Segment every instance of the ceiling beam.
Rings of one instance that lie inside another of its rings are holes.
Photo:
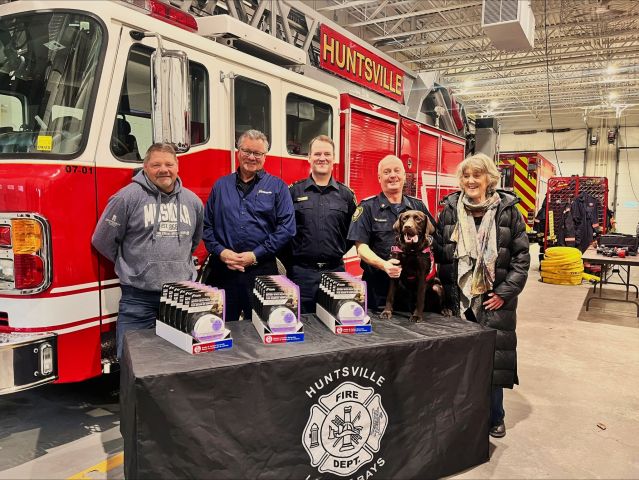
[[[362,5],[373,3],[377,3],[378,0],[352,0],[350,1],[348,0],[341,3],[336,4],[318,8],[316,10],[320,12],[327,11],[336,11],[338,10],[352,8],[357,6]]]
[[[447,11],[457,10],[480,6],[483,2],[471,2],[467,3],[463,3],[444,7],[439,7],[402,14],[388,16],[381,18],[370,19],[349,24],[348,27],[356,27],[380,23],[410,18],[411,17],[417,17],[429,15]]]

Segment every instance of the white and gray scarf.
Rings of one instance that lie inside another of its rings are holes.
[[[462,191],[457,204],[457,212],[458,220],[452,233],[451,240],[457,243],[455,256],[458,260],[458,283],[461,292],[460,299],[460,313],[463,314],[470,307],[476,318],[481,308],[483,294],[491,290],[495,279],[495,266],[498,254],[497,245],[495,217],[500,200],[499,195],[495,192],[480,204],[472,204]],[[483,212],[481,223],[477,230],[472,212]]]

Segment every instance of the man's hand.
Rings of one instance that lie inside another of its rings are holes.
[[[488,301],[483,302],[483,305],[486,310],[496,310],[500,308],[505,303],[503,299],[498,295],[493,292],[487,294],[490,297]]]
[[[233,251],[229,249],[224,249],[220,255],[220,260],[225,263],[227,267],[231,270],[237,270],[242,272],[244,271],[244,267],[242,254],[238,254]]]
[[[243,252],[239,254],[237,254],[238,256],[238,261],[240,265],[244,268],[252,265],[256,262],[256,258],[255,254],[251,251],[247,251],[249,252]]]
[[[383,269],[389,277],[394,278],[399,278],[402,270],[399,259],[391,259],[383,262]]]

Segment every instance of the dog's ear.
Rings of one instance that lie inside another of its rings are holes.
[[[400,215],[393,225],[393,230],[397,233],[399,234],[400,232],[401,222],[402,216]]]

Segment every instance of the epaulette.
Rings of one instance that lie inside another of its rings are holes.
[[[337,184],[344,187],[352,194],[354,199],[355,199],[355,203],[357,203],[357,198],[355,193],[354,190],[347,185],[340,181],[336,180]]]
[[[379,195],[372,195],[368,197],[367,197],[363,199],[362,199],[360,203],[363,203],[365,201],[371,200],[377,197]]]
[[[289,188],[293,187],[293,186],[303,182],[307,180],[307,178],[302,178],[304,179],[300,179],[296,181],[289,185]]]
[[[412,201],[411,203],[417,202],[421,203],[425,206],[426,205],[424,201],[418,197],[407,195],[404,196],[406,197]]]

